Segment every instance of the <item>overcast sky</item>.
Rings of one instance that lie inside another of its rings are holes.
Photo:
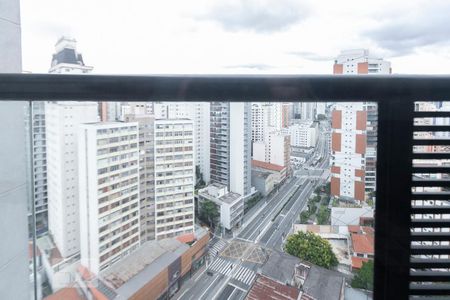
[[[78,50],[82,53],[86,64],[94,67],[94,74],[149,74],[176,73],[185,74],[218,73],[331,74],[334,57],[343,49],[368,48],[373,56],[382,57],[392,62],[393,72],[403,74],[450,74],[450,1],[414,0],[397,1],[387,0],[370,1],[266,0],[179,0],[126,0],[21,0],[22,22],[23,70],[39,73],[48,71],[56,40],[63,34],[78,40]]]

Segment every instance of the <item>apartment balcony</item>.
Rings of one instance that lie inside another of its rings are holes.
[[[378,117],[376,179],[375,272],[374,299],[404,299],[425,296],[448,296],[450,292],[450,259],[438,255],[449,255],[449,247],[436,242],[450,241],[449,205],[422,204],[432,200],[448,203],[450,199],[449,192],[413,192],[413,187],[440,187],[444,189],[450,185],[450,181],[446,175],[450,173],[450,165],[413,164],[413,159],[428,160],[441,160],[450,159],[450,153],[443,151],[428,152],[424,151],[413,151],[413,146],[428,147],[449,147],[450,139],[436,137],[432,139],[414,139],[414,132],[450,132],[450,125],[414,125],[414,118],[450,118],[450,112],[439,111],[423,112],[415,110],[415,101],[448,101],[450,97],[450,76],[397,76],[393,75],[375,76],[129,76],[0,74],[0,100],[35,101],[77,100],[82,101],[153,101],[218,101],[222,100],[246,102],[254,101],[263,102],[275,101],[290,102],[326,102],[372,101],[378,104]],[[440,179],[416,178],[412,174],[443,174]],[[435,214],[442,217],[430,219],[415,219],[413,215]],[[159,148],[189,145],[189,143],[158,145]],[[181,192],[181,190],[157,194],[166,195]],[[430,227],[431,231],[423,230]]]

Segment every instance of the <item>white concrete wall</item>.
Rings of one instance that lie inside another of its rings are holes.
[[[245,134],[246,136],[244,121],[245,103],[238,103],[230,103],[230,191],[237,193],[241,195],[246,195],[244,187],[243,177],[245,172],[245,161],[244,152]]]
[[[97,103],[89,102],[82,103],[78,102],[62,102],[58,103],[46,103],[46,110],[47,166],[48,164],[48,183],[49,231],[53,236],[55,242],[63,257],[68,257],[79,252],[80,248],[78,184],[78,128],[80,124],[98,121],[98,116]]]
[[[0,148],[1,165],[0,170],[0,224],[1,246],[0,255],[0,299],[14,299],[21,300],[29,299],[29,289],[30,291],[28,264],[28,245],[27,240],[28,234],[27,205],[30,200],[29,182],[30,174],[26,172],[31,168],[29,158],[30,153],[26,152],[26,145],[29,141],[30,133],[26,131],[26,117],[29,112],[29,104],[22,102],[0,102],[0,140],[5,141]],[[21,53],[21,40],[20,11],[19,0],[0,0],[0,73],[22,72]]]
[[[264,161],[266,160],[266,144],[263,142],[254,142],[253,145],[253,160]]]

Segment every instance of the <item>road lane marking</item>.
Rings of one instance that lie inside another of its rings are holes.
[[[244,292],[246,292],[248,291],[232,283],[229,283],[229,285],[234,287],[236,289],[240,290]],[[231,294],[230,297],[227,299],[232,299]],[[232,295],[234,292],[233,290],[233,292]]]

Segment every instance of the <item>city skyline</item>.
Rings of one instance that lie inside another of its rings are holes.
[[[22,2],[22,33],[24,71],[47,73],[49,63],[48,55],[61,35],[76,37],[88,65],[95,66],[94,74],[154,74],[163,73],[200,74],[222,73],[237,74],[241,73],[270,74],[332,74],[330,63],[343,49],[368,48],[376,56],[390,60],[395,66],[395,73],[402,74],[439,74],[448,73],[450,62],[446,11],[450,11],[450,3],[443,1],[377,1],[376,6],[360,5],[359,1],[322,2],[314,1],[242,1],[199,1],[187,3],[183,1],[151,2],[136,2],[132,5],[108,1],[87,2],[81,1],[74,2],[47,0],[38,2],[27,0]],[[131,47],[133,55],[125,55]]]

